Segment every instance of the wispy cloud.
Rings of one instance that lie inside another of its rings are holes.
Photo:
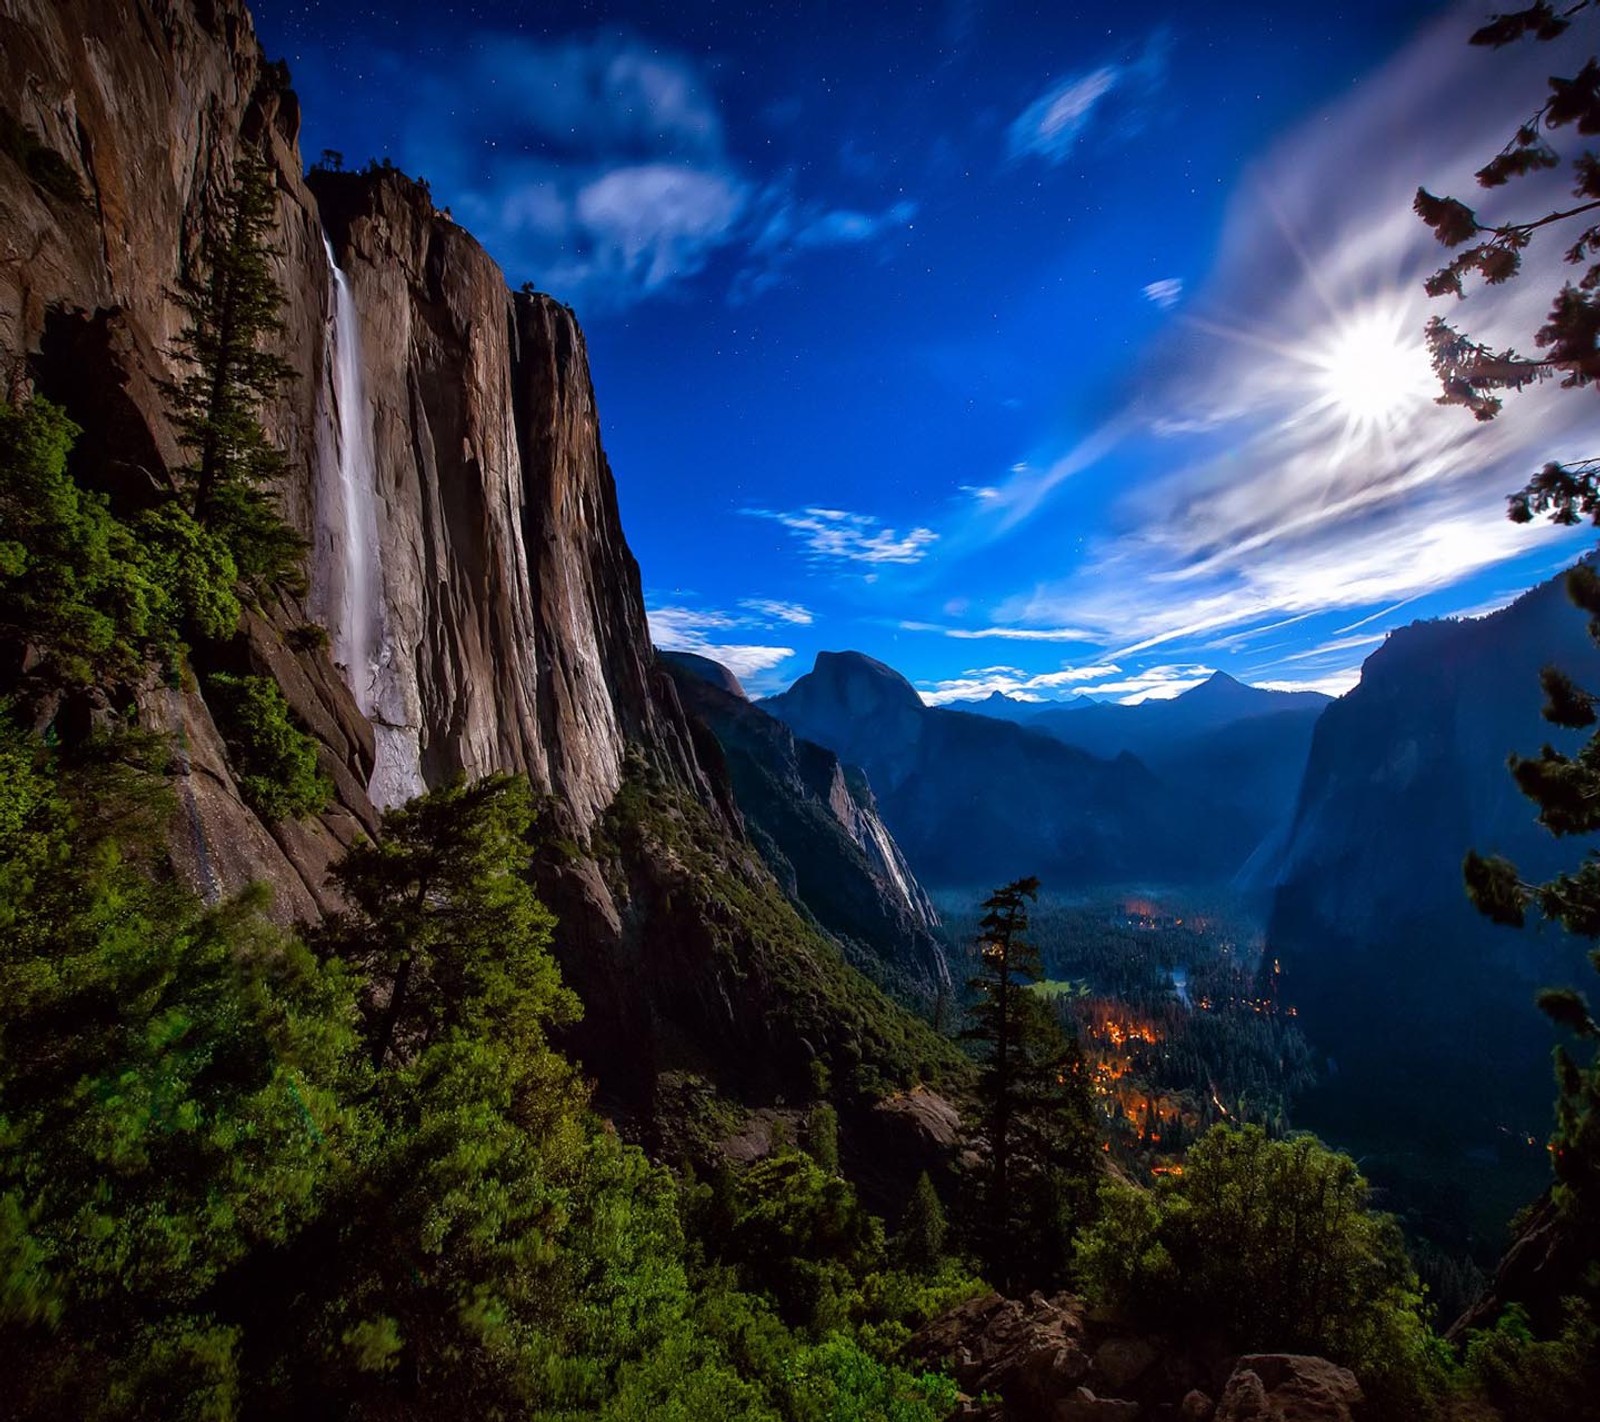
[[[1176,306],[1183,297],[1183,281],[1179,278],[1164,278],[1149,283],[1142,288],[1142,293],[1147,300],[1164,310],[1169,310]]]
[[[1039,628],[1004,626],[994,626],[979,628],[963,628],[919,621],[906,621],[898,623],[900,630],[933,633],[957,640],[1007,640],[1027,642],[1091,642],[1100,640],[1100,634],[1083,628]]]
[[[1007,154],[1013,161],[1032,155],[1054,165],[1067,160],[1098,115],[1126,134],[1142,126],[1142,107],[1165,81],[1170,38],[1160,31],[1148,41],[1139,54],[1124,62],[1110,63],[1060,79],[1028,104],[1007,129]],[[1108,121],[1103,117],[1108,108],[1116,111]]]
[[[1239,634],[1334,608],[1363,613],[1346,630],[1383,618],[1387,607],[1447,592],[1487,569],[1575,539],[1544,526],[1517,528],[1503,519],[1504,496],[1545,460],[1581,457],[1600,445],[1600,408],[1551,385],[1521,393],[1492,424],[1437,404],[1420,332],[1433,310],[1420,287],[1443,253],[1410,209],[1414,188],[1473,193],[1473,173],[1523,118],[1518,105],[1569,57],[1542,45],[1490,55],[1467,45],[1460,13],[1432,29],[1357,92],[1289,137],[1253,174],[1235,202],[1216,270],[1146,369],[1145,394],[1055,461],[1035,459],[970,516],[962,537],[997,538],[1034,514],[1069,475],[1104,489],[1109,525],[1067,575],[1002,601],[992,613],[1000,623],[1077,626],[1100,632],[1118,658]],[[1474,293],[1454,316],[1490,345],[1525,344],[1564,274],[1557,242],[1535,243],[1519,281]],[[1557,175],[1545,191],[1527,185],[1517,199],[1536,208],[1565,181]],[[1156,474],[1130,486],[1125,463],[1144,457]],[[1452,106],[1462,91],[1485,99],[1467,115]]]
[[[808,253],[832,249],[869,246],[908,228],[916,216],[919,205],[904,198],[877,212],[797,201],[780,184],[761,195],[748,246],[750,259],[737,276],[729,293],[734,303],[750,300],[784,281],[797,260]]]
[[[1352,667],[1318,677],[1295,680],[1269,680],[1255,683],[1265,690],[1289,692],[1312,691],[1335,697],[1341,697],[1360,682],[1360,667]]]
[[[982,699],[998,691],[1014,699],[1042,704],[1063,699],[1063,689],[1075,694],[1085,689],[1080,684],[1117,675],[1122,670],[1118,665],[1108,664],[1069,667],[1042,673],[1030,673],[1018,668],[1000,666],[966,670],[960,677],[919,683],[918,688],[925,702],[936,706],[951,701]]]
[[[871,564],[913,564],[922,560],[939,535],[927,527],[913,527],[903,535],[874,516],[821,507],[810,507],[794,511],[777,511],[755,508],[743,509],[745,515],[773,520],[789,530],[801,543],[807,555],[814,560]]]
[[[800,605],[777,600],[752,598],[741,601],[739,612],[671,604],[650,605],[646,610],[653,644],[664,650],[691,652],[715,660],[732,671],[753,691],[776,690],[765,683],[765,675],[794,655],[794,648],[765,642],[728,639],[730,634],[770,631],[777,627],[808,625],[814,616]]]
[[[1151,699],[1168,699],[1203,683],[1215,669],[1201,664],[1163,664],[1126,672],[1118,663],[1108,662],[1034,673],[1004,666],[969,670],[956,678],[918,683],[918,690],[928,704],[937,705],[952,701],[982,699],[998,691],[1015,699],[1041,703],[1068,701],[1079,695],[1131,704]]]
[[[803,605],[793,602],[769,599],[752,599],[741,600],[740,607],[750,613],[773,622],[803,626],[812,624],[815,619],[814,613]]]
[[[875,212],[793,194],[793,184],[759,183],[729,151],[722,116],[703,61],[629,33],[605,31],[546,43],[500,33],[482,34],[431,62],[424,74],[395,62],[386,67],[418,89],[399,156],[406,167],[428,174],[436,190],[506,266],[515,281],[525,277],[586,309],[624,307],[695,278],[722,252],[738,262],[732,293],[745,299],[771,286],[802,252],[871,244],[911,221],[916,204],[901,197]]]
[[[1388,632],[1374,634],[1335,638],[1312,647],[1282,656],[1278,660],[1283,663],[1291,663],[1301,661],[1323,661],[1357,649],[1377,646],[1386,640]]]

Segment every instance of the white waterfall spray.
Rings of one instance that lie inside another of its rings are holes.
[[[425,790],[420,767],[420,742],[415,716],[408,715],[406,688],[400,675],[388,619],[381,561],[371,410],[365,398],[360,327],[349,283],[324,238],[335,299],[328,334],[331,359],[320,426],[316,540],[313,549],[311,608],[329,632],[332,655],[363,715],[374,725],[375,765],[367,787],[370,798],[379,809],[401,804]]]

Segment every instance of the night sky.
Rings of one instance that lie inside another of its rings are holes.
[[[1471,176],[1537,104],[1542,81],[1593,36],[1492,54],[1464,43],[1488,9],[1387,0],[1329,5],[696,4],[350,3],[256,0],[265,47],[288,60],[305,107],[304,152],[338,149],[352,167],[384,154],[422,178],[519,283],[529,280],[575,307],[587,333],[603,429],[658,643],[717,656],[760,692],[787,685],[820,649],[859,648],[899,668],[933,701],[1005,688],[1027,697],[1172,695],[1220,668],[1254,683],[1344,690],[1387,630],[1419,617],[1483,613],[1582,553],[1586,534],[1509,525],[1503,497],[1545,460],[1593,453],[1600,401],[1547,386],[1514,398],[1491,425],[1434,404],[1421,327],[1436,308],[1480,336],[1526,348],[1561,271],[1556,243],[1533,251],[1520,281],[1451,310],[1420,291],[1441,252],[1409,207],[1418,184],[1474,199]],[[1517,211],[1560,192],[1560,183],[1514,189]]]

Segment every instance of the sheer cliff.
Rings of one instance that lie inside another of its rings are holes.
[[[717,663],[691,654],[664,651],[659,658],[672,672],[685,707],[711,729],[726,760],[735,798],[758,849],[789,897],[831,932],[868,976],[931,1003],[949,987],[949,971],[937,934],[938,915],[878,813],[875,797],[863,773],[843,765],[831,751],[801,738],[747,699],[735,676]]]
[[[1582,949],[1551,930],[1517,932],[1493,926],[1472,909],[1464,894],[1460,866],[1467,849],[1507,854],[1529,878],[1541,879],[1576,861],[1581,847],[1557,841],[1539,826],[1505,765],[1511,751],[1532,754],[1547,740],[1571,750],[1574,737],[1541,720],[1540,668],[1558,664],[1583,682],[1593,680],[1596,657],[1584,623],[1558,577],[1481,620],[1417,623],[1396,632],[1364,664],[1360,685],[1322,713],[1287,843],[1258,870],[1275,884],[1269,941],[1283,968],[1283,990],[1298,1006],[1305,1032],[1332,1064],[1301,1112],[1307,1124],[1369,1151],[1385,1177],[1450,1175],[1471,1182],[1491,1225],[1536,1193],[1547,1173],[1543,1143],[1551,1096],[1549,1024],[1532,1000],[1539,986],[1582,979]]]
[[[636,565],[623,536],[581,333],[571,311],[547,295],[511,291],[491,257],[432,202],[427,186],[389,169],[302,174],[298,103],[283,67],[267,62],[239,0],[15,0],[0,10],[0,340],[13,390],[37,389],[82,425],[73,474],[128,508],[170,483],[180,455],[162,391],[183,316],[172,295],[243,152],[264,156],[276,182],[275,275],[284,295],[278,351],[295,373],[263,419],[289,461],[280,507],[311,547],[307,595],[253,611],[231,644],[195,649],[200,678],[143,692],[143,719],[176,739],[179,816],[171,837],[178,866],[212,899],[264,879],[286,921],[336,908],[325,871],[386,805],[460,775],[522,771],[547,798],[544,890],[562,918],[562,964],[590,1002],[581,1048],[602,1077],[625,1055],[658,1070],[678,1062],[742,1072],[763,1051],[780,1078],[849,1038],[858,1057],[874,1055],[874,1014],[888,1009],[786,905],[748,842],[728,787],[706,771],[672,681],[654,665]],[[273,675],[337,789],[331,808],[312,820],[266,823],[245,805],[202,688],[215,668]],[[729,925],[683,916],[685,866],[663,826],[691,818],[698,828],[696,883],[753,895],[771,915]],[[629,781],[651,787],[619,821],[618,796]],[[859,1017],[824,1009],[849,998]]]

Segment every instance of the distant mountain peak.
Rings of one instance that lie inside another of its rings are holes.
[[[1241,693],[1250,694],[1261,694],[1260,690],[1241,681],[1225,671],[1217,670],[1202,682],[1180,694],[1175,700],[1208,700],[1217,696],[1236,696]]]
[[[1325,704],[1334,698],[1312,691],[1280,691],[1248,684],[1222,670],[1216,670],[1204,681],[1172,699],[1170,704],[1183,707],[1190,711],[1204,711],[1210,714],[1264,714],[1282,710],[1299,709]]]

